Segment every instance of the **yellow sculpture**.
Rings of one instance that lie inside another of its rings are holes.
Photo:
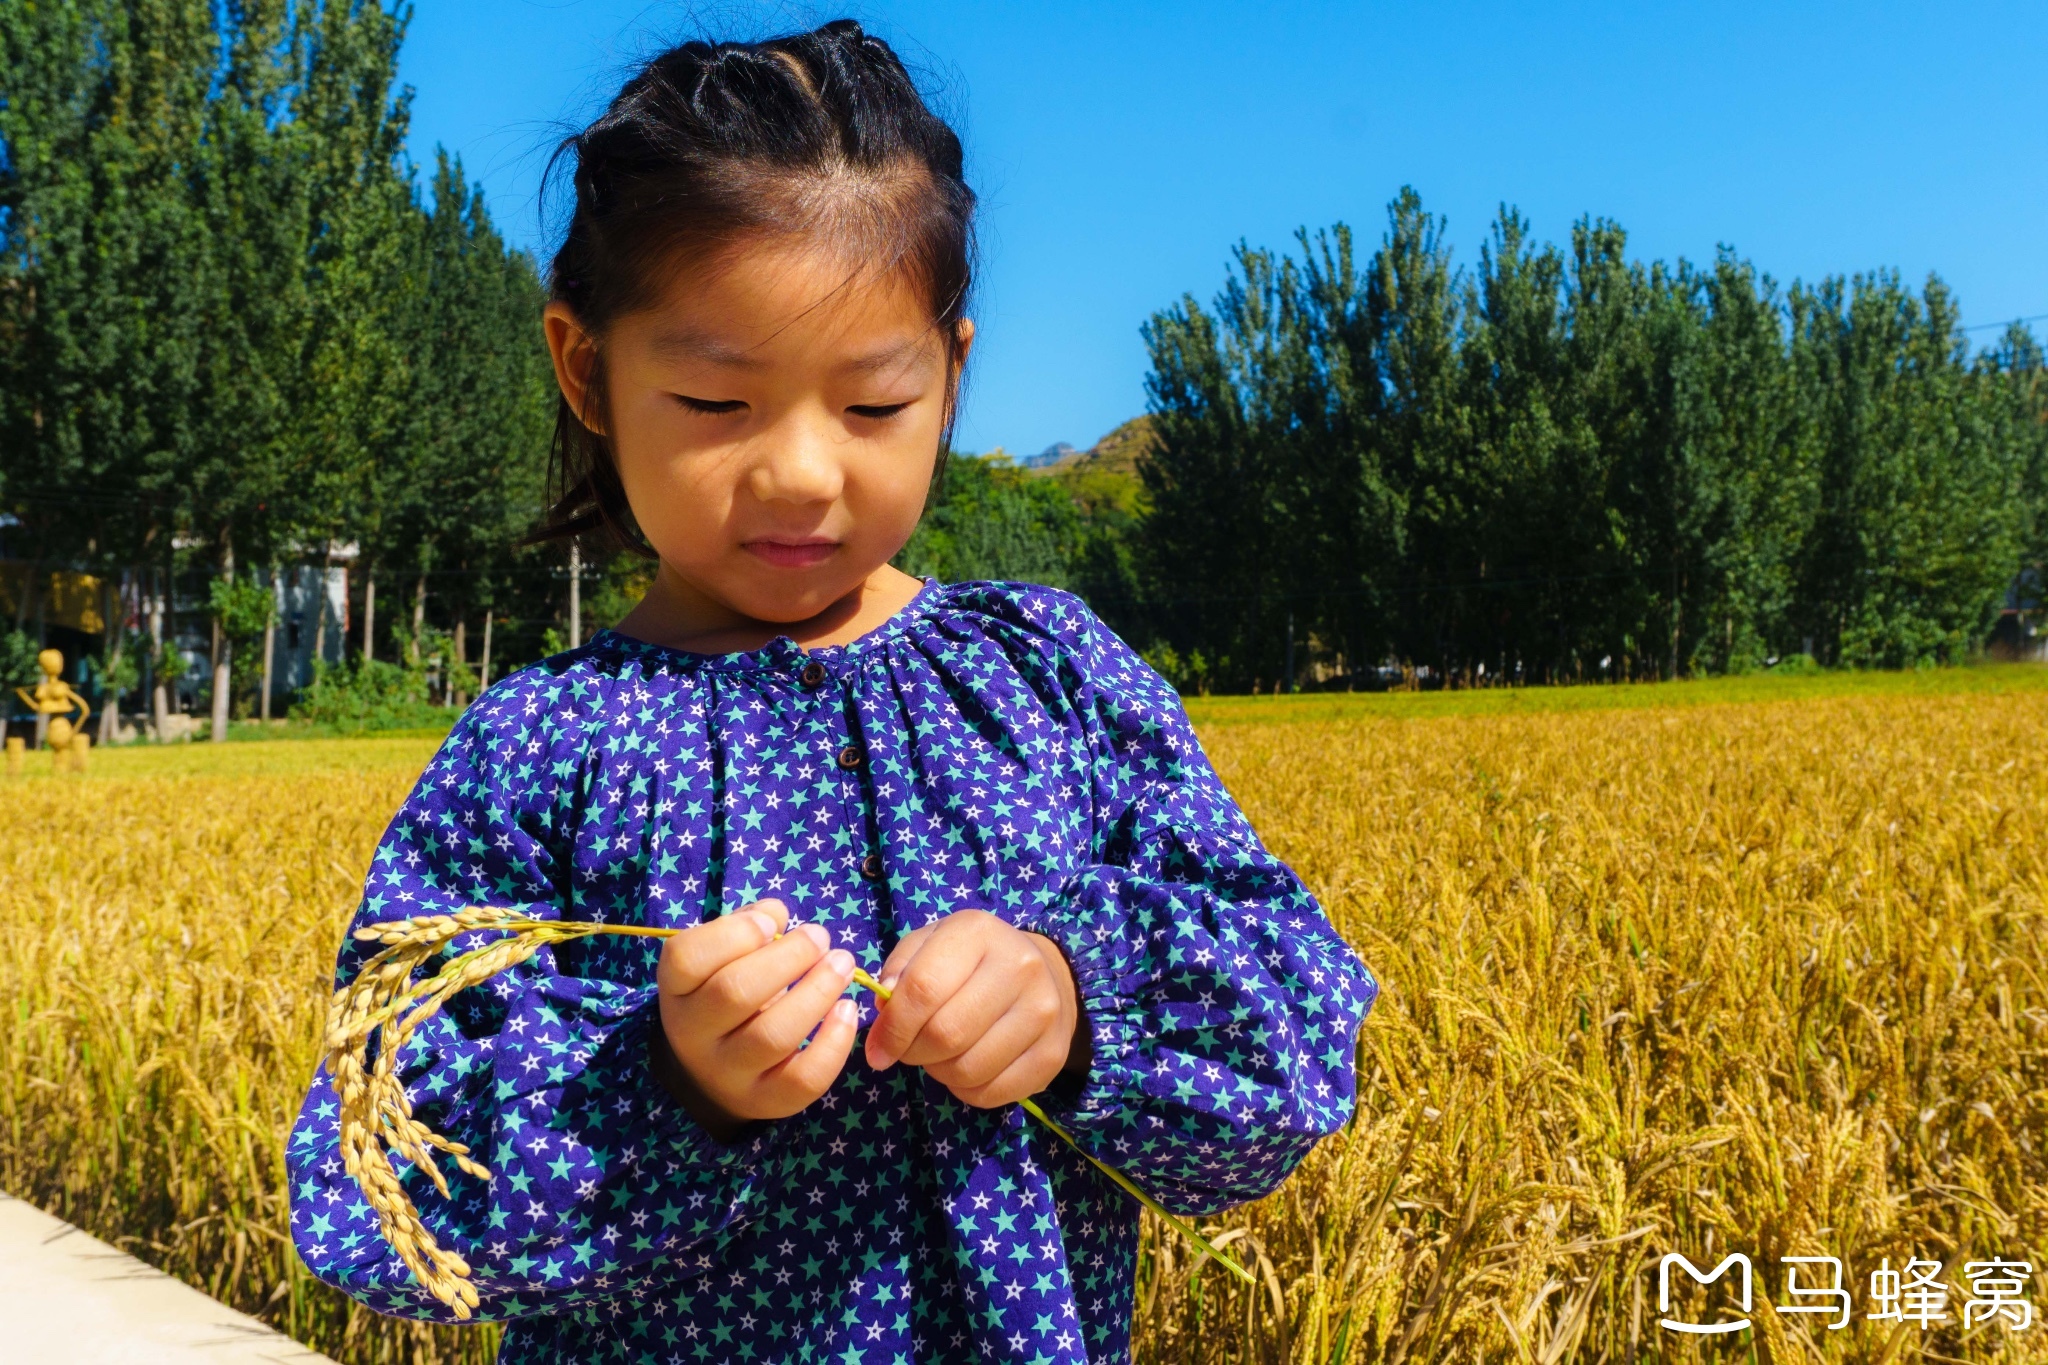
[[[38,654],[38,665],[45,676],[32,693],[17,687],[16,692],[37,714],[49,717],[45,743],[53,753],[53,765],[58,770],[84,770],[90,740],[83,727],[90,714],[86,701],[60,677],[64,663],[63,655],[56,649],[45,649]],[[78,715],[75,724],[67,713],[75,709]]]

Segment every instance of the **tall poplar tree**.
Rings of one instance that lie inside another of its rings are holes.
[[[27,552],[39,562],[105,571],[166,556],[177,513],[148,476],[153,468],[187,463],[198,445],[193,406],[204,386],[203,336],[209,300],[197,262],[205,252],[205,229],[187,188],[203,146],[207,94],[217,48],[209,6],[173,0],[73,2],[0,7],[0,149],[0,489]]]
[[[1319,660],[1358,672],[1385,659],[1470,681],[1640,677],[1753,667],[1808,648],[1826,662],[1887,667],[1964,658],[1983,645],[2014,575],[2048,555],[2048,394],[2039,347],[2017,327],[1989,355],[1969,355],[1952,298],[1937,278],[1916,295],[1887,273],[1779,290],[1727,248],[1707,268],[1631,260],[1621,226],[1589,217],[1574,226],[1568,251],[1534,241],[1522,216],[1504,207],[1470,277],[1453,270],[1438,222],[1407,189],[1389,207],[1387,236],[1363,273],[1354,273],[1348,230],[1298,236],[1299,259],[1240,245],[1213,306],[1185,298],[1146,326],[1156,446],[1140,464],[1153,504],[1139,531],[1153,597],[1144,616],[1168,659],[1202,658],[1207,681],[1264,686],[1282,669],[1283,623],[1308,632]]]

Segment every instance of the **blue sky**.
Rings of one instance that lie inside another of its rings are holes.
[[[1348,221],[1368,246],[1382,235],[1385,203],[1406,183],[1447,219],[1458,262],[1472,264],[1499,203],[1518,205],[1543,239],[1562,240],[1586,212],[1618,219],[1639,257],[1706,259],[1728,242],[1779,280],[1896,266],[1914,283],[1938,271],[1975,325],[2048,312],[2048,5],[1983,3],[1427,4],[884,3],[825,8],[775,4],[690,5],[629,0],[417,0],[401,74],[416,89],[411,153],[427,165],[437,141],[460,154],[510,239],[539,250],[547,241],[536,198],[546,153],[561,130],[596,113],[636,59],[685,36],[762,36],[849,13],[897,45],[963,133],[984,216],[978,342],[958,441],[965,449],[1033,452],[1061,439],[1084,446],[1144,406],[1141,323],[1188,291],[1206,301],[1220,286],[1233,243],[1286,245],[1296,228]]]

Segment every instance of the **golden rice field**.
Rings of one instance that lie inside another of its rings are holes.
[[[1704,685],[1447,698],[1216,700],[1194,705],[1211,756],[1270,844],[1298,868],[1382,979],[1385,992],[1362,1037],[1359,1115],[1277,1197],[1208,1224],[1260,1277],[1247,1289],[1148,1230],[1141,1267],[1137,1351],[1144,1362],[2048,1361],[2048,669],[2011,669],[1770,688]],[[403,1327],[350,1307],[299,1269],[285,1236],[282,1142],[313,1062],[333,952],[371,846],[432,744],[416,739],[279,743],[95,754],[90,776],[0,784],[0,1183],[347,1362],[485,1360],[489,1331]],[[1757,1264],[1754,1328],[1722,1343],[1659,1328],[1657,1258],[1679,1250],[1704,1269],[1734,1249]],[[1949,1321],[1932,1327],[1867,1320],[1869,1271],[1917,1256],[1944,1262]],[[2030,1261],[2033,1327],[1961,1326],[1966,1260]],[[1850,1327],[1779,1312],[1786,1255],[1840,1256],[1856,1306]]]

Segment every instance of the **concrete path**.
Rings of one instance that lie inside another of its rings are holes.
[[[328,1358],[305,1348],[254,1319],[219,1304],[202,1293],[12,1196],[0,1194],[0,1360],[71,1365],[253,1365],[332,1365]]]

